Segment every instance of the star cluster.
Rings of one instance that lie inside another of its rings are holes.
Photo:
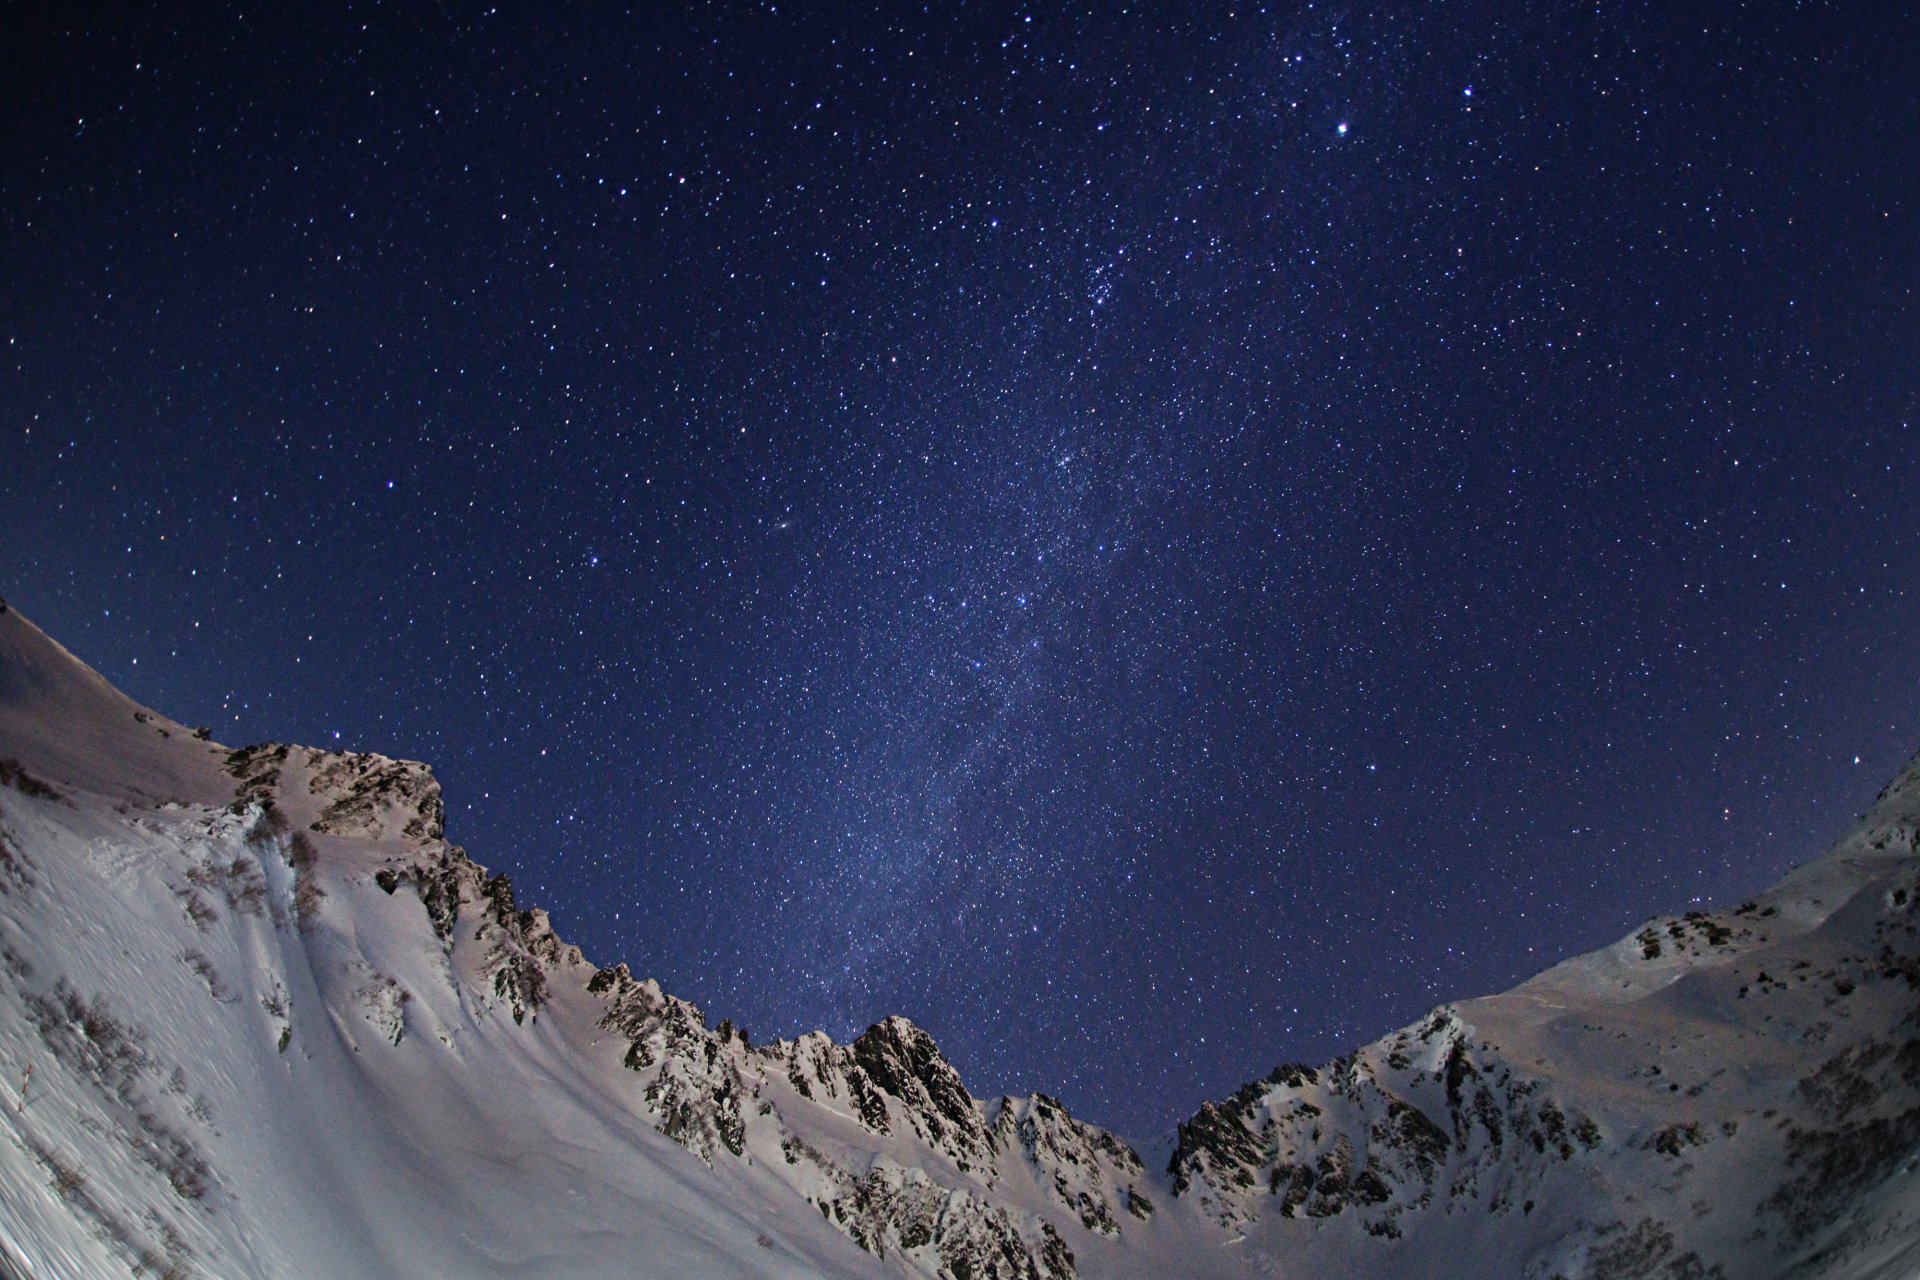
[[[43,5],[9,42],[0,109],[0,591],[133,695],[226,741],[297,740],[431,760],[448,788],[450,833],[603,964],[621,960],[763,1038],[821,1027],[842,1038],[895,1011],[926,1025],[979,1091],[1042,1089],[1138,1138],[1284,1058],[1316,1059],[1621,935],[1651,912],[1738,898],[1822,846],[1920,738],[1916,388],[1920,21],[1829,6],[1178,5],[1089,8],[723,4],[676,7],[379,5],[107,15]]]

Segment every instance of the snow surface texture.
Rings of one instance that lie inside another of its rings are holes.
[[[1498,996],[1460,1003],[1324,1067],[1287,1066],[1196,1113],[1150,1160],[1045,1097],[976,1101],[927,1035],[896,1017],[843,1046],[817,1034],[763,1046],[619,967],[597,969],[443,835],[440,791],[424,764],[270,744],[232,751],[133,703],[11,610],[0,614],[0,1269],[11,1276],[426,1277],[1102,1277],[1399,1276],[1908,1278],[1920,1271],[1920,760],[1909,766],[1836,849],[1734,911],[1665,919]]]

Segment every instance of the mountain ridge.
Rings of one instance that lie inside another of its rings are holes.
[[[444,800],[426,764],[279,744],[230,749],[133,703],[11,610],[0,616],[0,755],[14,762],[0,798],[0,955],[21,1010],[7,1059],[35,1061],[75,1118],[41,1129],[34,1107],[16,1109],[0,1173],[25,1209],[0,1209],[0,1253],[25,1275],[62,1275],[63,1256],[190,1274],[318,1275],[302,1255],[266,1248],[248,1222],[253,1195],[321,1198],[290,1228],[309,1256],[361,1274],[436,1274],[421,1259],[461,1255],[468,1274],[596,1275],[614,1271],[538,1223],[572,1223],[631,1274],[915,1274],[970,1280],[1111,1275],[1403,1274],[1876,1276],[1920,1258],[1918,944],[1920,757],[1908,764],[1841,844],[1735,911],[1662,918],[1611,947],[1563,962],[1504,994],[1456,1002],[1324,1066],[1285,1066],[1198,1111],[1176,1129],[1164,1169],[1042,1094],[980,1102],[923,1030],[896,1016],[842,1046],[818,1032],[761,1046],[620,965],[595,968],[499,876],[444,839]],[[518,1234],[497,1227],[478,1247],[389,1217],[368,1152],[471,1232],[479,1186],[552,1192]],[[207,1063],[261,1130],[218,1125],[184,1048],[164,1054],[168,1020],[137,1036],[117,989],[199,1031]],[[121,921],[118,937],[66,948],[26,903],[86,934],[89,913]],[[282,1133],[335,1156],[308,1175]],[[1762,1187],[1750,1173],[1761,1155],[1787,1176]],[[608,1225],[655,1205],[646,1233]],[[136,944],[148,949],[137,983],[122,971]],[[1748,1200],[1764,1225],[1757,1235],[1734,1219]]]

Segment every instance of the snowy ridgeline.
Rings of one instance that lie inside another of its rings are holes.
[[[1920,1266],[1920,767],[1910,766],[1835,850],[1734,910],[1657,920],[1613,947],[1566,963],[1506,994],[1453,1005],[1329,1065],[1284,1067],[1197,1113],[1149,1159],[1045,1097],[977,1101],[925,1032],[890,1018],[846,1046],[818,1034],[761,1046],[619,966],[598,970],[442,834],[442,799],[425,765],[275,745],[232,751],[132,703],[18,616],[0,612],[0,1111],[0,1272],[21,1276],[416,1277],[951,1276],[957,1280],[1246,1276],[1913,1277]]]

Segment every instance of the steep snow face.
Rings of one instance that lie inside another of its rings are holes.
[[[942,1276],[957,1280],[1320,1275],[1909,1278],[1920,1266],[1920,761],[1906,769],[1836,850],[1735,910],[1663,919],[1502,995],[1449,1006],[1330,1065],[1283,1067],[1192,1116],[1154,1164],[1045,1096],[977,1100],[923,1030],[892,1017],[843,1046],[818,1033],[763,1045],[619,966],[598,969],[444,835],[440,789],[424,764],[271,743],[233,751],[134,705],[13,612],[0,615],[0,1270],[28,1277],[171,1276]]]

